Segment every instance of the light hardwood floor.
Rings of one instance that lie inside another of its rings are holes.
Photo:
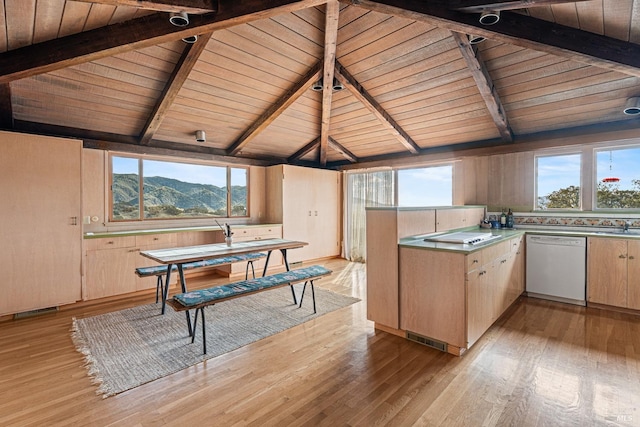
[[[0,323],[0,426],[39,426],[64,425],[126,426],[191,425],[219,426],[242,425],[385,425],[400,426],[411,425],[478,426],[482,425],[547,426],[640,425],[640,317],[523,298],[460,359],[386,333],[376,332],[366,318],[364,265],[334,260],[323,263],[334,270],[332,277],[318,281],[319,286],[360,298],[364,301],[127,392],[104,399],[96,395],[83,364],[83,358],[74,348],[69,333],[72,317],[84,317],[153,301],[149,293],[97,303],[82,303],[48,315]],[[195,289],[197,279],[189,283]]]

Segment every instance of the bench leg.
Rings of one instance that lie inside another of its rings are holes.
[[[254,265],[252,260],[251,260],[247,262],[247,264],[245,274],[245,280],[248,280],[248,272],[249,266],[251,266],[252,274],[252,276],[255,280],[255,274]]]
[[[202,325],[203,345],[203,354],[207,354],[206,343],[206,332],[205,323],[206,325],[204,311],[205,307],[201,307],[200,310],[202,314]],[[194,331],[194,336],[195,334],[195,330]],[[194,327],[195,328],[195,324]]]
[[[305,281],[302,292],[299,305],[299,308],[301,308],[307,284],[309,282],[311,286],[312,293],[312,297],[314,310],[314,314],[316,314],[316,307],[315,296],[313,280],[309,280],[311,281]]]
[[[164,295],[164,289],[162,277],[165,274],[158,274],[157,277],[156,295],[156,299],[155,303],[157,304],[159,300],[159,295]]]
[[[198,313],[201,312],[202,322],[203,347],[203,354],[207,354],[206,343],[206,326],[204,308],[206,307],[201,307],[195,310],[195,315],[193,325],[193,332],[191,335],[191,343],[193,344],[195,341],[195,337],[196,329],[198,318]]]
[[[195,312],[194,320],[193,325],[194,331],[192,334],[190,330],[189,333],[191,337],[192,338],[191,343],[194,343],[195,339],[195,329],[197,325],[198,318],[198,314],[200,310],[201,309],[196,309]]]
[[[185,276],[184,275],[183,264],[178,262],[177,266],[179,275],[179,279],[181,283],[181,288],[183,293],[187,292]],[[190,314],[188,310],[187,309],[186,314],[187,323],[190,335],[194,334],[194,330],[192,327]],[[167,284],[167,294],[168,292],[168,282]]]

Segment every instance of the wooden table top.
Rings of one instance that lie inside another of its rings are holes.
[[[176,264],[241,254],[275,250],[299,248],[309,244],[306,242],[296,241],[281,239],[265,239],[240,242],[234,242],[229,246],[225,243],[212,244],[193,246],[141,251],[140,254],[157,262],[164,264]]]

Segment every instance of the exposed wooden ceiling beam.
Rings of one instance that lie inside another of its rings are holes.
[[[354,163],[358,162],[358,158],[352,153],[336,141],[333,138],[329,137],[328,142],[329,147],[340,153],[344,158],[353,163]]]
[[[419,152],[421,148],[418,145],[386,111],[366,90],[340,63],[336,61],[336,76],[355,97],[391,132],[398,141],[412,153],[415,154]]]
[[[320,143],[320,137],[318,137],[300,149],[286,160],[290,163],[295,161],[303,157],[318,147]]]
[[[481,36],[494,40],[566,58],[575,61],[640,77],[640,45],[627,42],[511,12],[502,12],[500,21],[493,25],[485,26],[479,23],[477,15],[450,10],[445,0],[418,1],[414,0],[341,0],[339,1],[369,10],[413,20],[427,22],[433,25],[453,31]]]
[[[491,1],[483,0],[449,0],[449,9],[472,13],[479,13],[485,10],[499,11],[506,10],[520,9],[558,4],[573,3],[590,0],[495,0]]]
[[[290,106],[302,95],[303,95],[314,82],[318,80],[322,69],[322,62],[319,61],[275,103],[268,109],[227,149],[228,155],[236,155],[256,136],[274,121]]]
[[[186,44],[183,52],[176,66],[151,114],[140,135],[140,143],[144,145],[148,144],[159,127],[182,87],[205,48],[213,33],[208,33],[199,37],[198,42],[191,44]]]
[[[151,10],[171,12],[186,12],[192,14],[210,13],[218,10],[217,0],[74,0],[76,1],[109,5],[118,6],[125,6]]]
[[[202,34],[258,20],[323,4],[327,0],[256,0],[252,1],[220,0],[220,10],[214,14],[195,15],[191,17],[189,27],[176,27],[170,24],[166,14],[158,13],[76,34],[35,44],[0,54],[0,84],[23,78],[53,71],[106,57],[159,44],[177,40],[197,34]]]
[[[321,166],[325,166],[327,162],[327,151],[330,128],[330,122],[332,106],[333,86],[334,73],[336,58],[339,14],[340,4],[336,0],[327,2],[326,6],[324,56],[322,110],[320,141],[319,162]]]
[[[11,90],[9,82],[4,84],[0,84],[0,128],[10,130],[14,128],[14,122],[12,106]]]
[[[84,147],[105,150],[119,151],[142,154],[152,154],[176,157],[183,157],[223,161],[228,163],[263,166],[267,166],[282,163],[287,160],[281,158],[235,157],[227,156],[224,150],[215,148],[191,144],[176,144],[172,142],[154,140],[150,145],[144,146],[140,145],[135,137],[110,133],[32,122],[15,120],[14,130],[34,134],[81,139]]]
[[[451,32],[471,73],[475,81],[479,91],[495,124],[499,131],[504,142],[513,142],[513,134],[507,119],[507,117],[494,84],[485,65],[476,49],[470,43],[467,35],[456,32]]]

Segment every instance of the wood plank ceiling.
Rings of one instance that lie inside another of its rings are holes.
[[[628,98],[640,96],[640,0],[493,0],[437,0],[428,2],[409,0],[292,1],[130,0],[4,0],[0,5],[0,128],[11,130],[83,138],[85,146],[133,152],[176,153],[248,164],[294,163],[327,167],[469,147],[511,144],[551,133],[573,135],[586,131],[637,128],[639,118],[621,113]],[[188,27],[175,27],[168,22],[170,11],[190,10]],[[501,13],[499,23],[489,26],[478,23],[479,13],[489,7]],[[195,142],[195,130],[206,131],[206,143]],[[471,45],[468,34],[487,38],[483,43]],[[198,35],[197,43],[184,43],[183,38]]]

